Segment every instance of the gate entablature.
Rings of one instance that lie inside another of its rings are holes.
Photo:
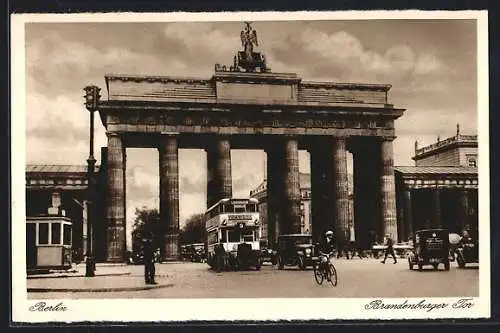
[[[257,73],[235,72],[215,72],[211,79],[150,76],[124,75],[109,74],[105,76],[108,98],[107,104],[114,102],[190,103],[217,104],[248,104],[304,107],[313,106],[324,108],[341,106],[348,107],[381,108],[393,109],[393,105],[388,102],[388,95],[391,85],[387,84],[344,83],[326,82],[312,82],[304,81],[295,73]]]
[[[380,84],[361,84],[301,81],[297,74],[276,73],[217,72],[208,80],[187,78],[109,75],[105,76],[108,93],[108,100],[99,102],[99,108],[103,122],[109,132],[128,132],[157,133],[168,132],[191,133],[208,133],[234,135],[239,134],[262,134],[266,135],[281,134],[304,135],[363,136],[394,137],[394,120],[400,117],[404,110],[396,108],[389,103],[387,94],[391,86]]]

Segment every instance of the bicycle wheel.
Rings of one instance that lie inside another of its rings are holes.
[[[330,263],[328,267],[328,274],[330,279],[329,280],[332,285],[333,286],[337,286],[338,279],[336,270],[333,264]]]
[[[323,280],[323,273],[321,269],[318,264],[315,264],[313,270],[315,281],[320,285],[322,284]]]

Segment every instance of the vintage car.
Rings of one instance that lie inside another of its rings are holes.
[[[229,253],[229,266],[236,270],[246,270],[254,266],[256,270],[260,270],[261,264],[260,251],[256,251],[252,249],[252,245],[247,243],[238,244],[236,253]]]
[[[205,262],[206,258],[206,251],[205,244],[203,243],[195,243],[190,245],[190,254],[189,258],[191,262],[198,262],[200,263]]]
[[[277,257],[277,265],[279,269],[284,269],[284,266],[296,266],[302,270],[309,266],[313,267],[315,263],[319,258],[316,252],[316,247],[312,242],[312,236],[305,234],[286,234],[278,236]]]
[[[273,249],[265,247],[261,248],[261,263],[269,262],[273,264],[276,264],[276,257],[275,252]]]
[[[457,263],[459,268],[464,268],[467,263],[479,263],[479,249],[478,242],[468,237],[467,238],[463,237],[460,242],[456,250],[456,255]]]
[[[439,264],[444,264],[445,271],[450,269],[449,246],[449,232],[445,229],[425,229],[415,232],[413,241],[414,247],[408,257],[409,269],[413,270],[414,265],[418,265],[418,270],[421,271],[424,265],[432,265],[434,269],[437,269]]]

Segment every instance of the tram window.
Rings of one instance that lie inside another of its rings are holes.
[[[46,245],[44,244],[48,244],[48,235],[49,227],[48,223],[40,223],[39,226],[39,244]]]
[[[222,230],[221,233],[221,242],[227,242],[227,230]]]
[[[71,245],[71,226],[69,225],[64,225],[63,234],[63,239],[64,245]]]
[[[240,242],[240,231],[237,229],[232,229],[228,230],[228,242]]]
[[[61,224],[57,223],[51,223],[51,235],[52,241],[51,239],[51,244],[60,244],[61,242]]]
[[[247,204],[246,212],[257,212],[257,205],[255,204]]]

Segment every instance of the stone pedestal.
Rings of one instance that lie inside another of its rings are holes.
[[[382,217],[384,234],[388,234],[394,239],[396,239],[398,234],[397,231],[396,203],[395,194],[395,184],[393,158],[393,145],[392,141],[382,141],[380,152],[381,169],[382,169],[380,180]]]
[[[335,233],[337,242],[342,243],[346,241],[348,227],[349,213],[348,182],[347,175],[346,142],[343,138],[333,139],[333,170],[334,188],[334,203],[332,206],[335,212]]]
[[[178,144],[177,137],[173,135],[166,135],[162,137],[159,149],[159,165],[160,187],[160,221],[165,227],[165,235],[163,253],[164,260],[174,260],[178,259],[179,253],[178,234],[179,236],[179,185],[178,162]]]
[[[108,133],[108,178],[107,196],[108,200],[107,213],[107,251],[106,260],[109,262],[123,262],[125,259],[126,244],[125,223],[125,200],[124,149],[121,137],[115,133]]]

